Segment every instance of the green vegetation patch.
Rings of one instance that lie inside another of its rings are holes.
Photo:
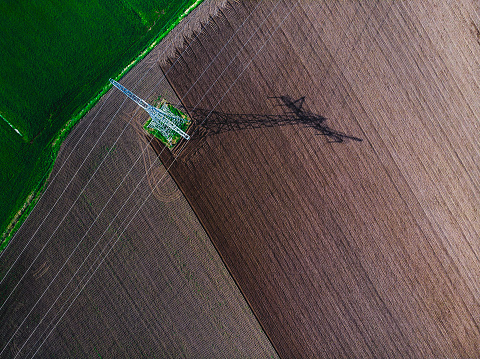
[[[24,219],[45,183],[62,140],[73,126],[109,87],[108,78],[115,78],[141,58],[183,18],[187,12],[192,10],[201,0],[93,0],[89,1],[77,0],[5,0],[0,2],[0,71],[0,234],[0,250],[4,247],[14,228]],[[26,199],[30,199],[30,205],[25,206]]]
[[[167,138],[161,132],[155,129],[149,128],[147,127],[153,119],[149,118],[143,127],[147,133],[151,134],[162,142],[166,146],[170,149],[174,147],[182,137],[177,133],[173,131],[170,131],[171,135]],[[191,120],[188,115],[184,113],[171,104],[159,98],[152,104],[156,107],[159,108],[165,103],[173,114],[181,117],[185,119],[185,122],[180,125],[179,127],[182,131],[187,132],[187,130],[191,124]]]

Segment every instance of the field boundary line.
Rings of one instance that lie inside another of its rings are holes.
[[[149,144],[147,144],[140,155],[137,159],[134,164],[129,171],[120,184],[116,189],[113,195],[109,199],[107,203],[103,208],[82,238],[73,251],[70,255],[57,273],[54,278],[34,305],[33,307],[24,319],[13,335],[7,343],[6,345],[0,353],[1,355],[10,342],[19,330],[20,328],[28,317],[39,302],[50,286],[53,283],[60,272],[64,267],[73,254],[79,246],[96,221],[99,217],[118,189],[135,165],[137,161],[141,158],[146,149],[148,148]],[[62,223],[76,202],[83,192],[90,181],[93,177],[96,172],[92,175],[80,194],[79,195],[72,206],[67,213],[63,218],[61,222],[57,227],[54,232],[49,239],[40,252],[41,253],[52,237],[53,235]],[[224,70],[219,76],[221,76],[230,65],[233,61],[243,49],[250,40],[258,31],[258,28],[254,34],[250,36],[249,40],[245,43],[243,47],[237,52],[237,56],[228,64]],[[37,258],[38,258],[39,253],[30,266],[10,294],[0,309],[1,309],[18,285],[23,278],[31,267]],[[130,120],[124,128],[122,132],[117,138],[114,144],[114,146],[130,123],[139,109],[138,107]],[[166,74],[170,71],[167,71],[162,78],[152,90],[149,94],[153,93],[153,92],[160,82],[161,83],[166,78]],[[234,34],[231,36],[230,41],[236,34],[240,28],[242,28],[247,19],[244,20],[244,21]],[[211,62],[212,62],[218,57],[219,53],[223,51],[228,43],[222,47],[222,48],[217,55]],[[97,170],[101,167],[101,165],[108,156],[108,153],[100,164]],[[99,240],[92,249],[91,252],[95,248],[98,243],[103,236],[103,233]],[[263,0],[255,7],[255,8],[252,12],[247,18],[253,13]],[[157,156],[155,160],[150,168],[147,172],[153,167],[153,165],[159,157]],[[82,266],[86,259],[89,257],[90,253],[89,253],[83,262],[78,269]],[[278,2],[274,9],[272,9],[267,18],[274,10],[278,6]],[[184,49],[183,53],[188,50],[190,45]],[[199,36],[199,32],[192,41],[192,42]],[[147,75],[145,74],[140,80],[137,84]],[[174,64],[178,61],[180,56],[171,67],[172,68]],[[112,224],[113,220],[112,221],[107,228],[107,231],[111,224]],[[73,276],[67,284],[68,285],[73,278]],[[156,62],[152,66],[148,71],[154,66],[155,66]],[[115,117],[119,110],[118,109],[114,116]],[[205,71],[199,76],[202,77]],[[139,184],[144,180],[143,179],[137,184]],[[163,175],[159,182],[161,181],[164,175]],[[22,348],[27,343],[25,342]],[[197,83],[195,82],[192,87]],[[119,108],[122,106],[126,99]],[[133,194],[134,190],[129,197]],[[130,215],[131,211],[127,216]],[[150,197],[148,195],[147,199]],[[57,302],[55,301],[54,305]],[[116,219],[116,215],[114,219]],[[45,317],[41,319],[43,320]],[[164,148],[162,151],[163,152]],[[123,205],[122,208],[123,210]],[[31,334],[29,337],[30,338]]]
[[[50,331],[32,356],[31,358],[35,357],[38,352],[53,331],[60,322],[63,317],[72,305],[101,265],[110,252],[143,206],[149,198],[155,189],[161,182],[165,175],[181,154],[186,145],[185,142],[182,148],[164,173],[164,174],[140,206],[127,224],[120,235],[117,235],[117,238],[110,247],[98,265],[70,303],[59,319],[54,325]],[[235,84],[244,72],[249,66],[253,60],[264,47],[269,40],[295,8],[299,5],[298,1],[290,10],[282,21],[277,26],[264,43],[257,51],[227,90],[225,92],[210,112],[211,114],[218,105]],[[252,35],[246,43],[242,47],[237,54],[241,52],[253,35]],[[227,67],[231,64],[236,57],[236,55],[230,62]],[[69,296],[64,304],[65,305],[70,298]],[[209,115],[208,114],[202,122],[203,123]],[[109,245],[110,241],[104,248],[104,249]],[[63,306],[59,311],[59,314],[63,307]],[[256,31],[254,34],[258,31],[258,27]],[[97,257],[100,258],[101,254]],[[270,342],[273,344],[269,337]],[[92,265],[89,270],[93,267]],[[273,347],[275,351],[277,350]]]
[[[41,199],[48,188],[42,189],[45,185],[53,169],[61,145],[73,129],[91,109],[95,107],[100,100],[110,90],[111,86],[108,82],[76,115],[74,114],[70,119],[58,132],[57,136],[51,141],[53,150],[53,157],[52,164],[33,193],[37,192],[41,192],[39,196],[35,194],[31,201],[22,212],[31,213],[37,204]],[[173,28],[177,26],[187,15],[194,11],[203,0],[196,0],[193,4],[184,11],[176,12],[180,16],[175,16],[176,21],[169,25],[166,24],[155,38],[151,40],[144,50],[117,75],[116,79],[120,78],[140,61],[149,54],[151,50],[163,40]],[[24,223],[28,220],[29,214],[22,220],[22,214],[16,222],[22,221],[17,230],[14,228],[18,225],[13,221],[8,224],[5,231],[0,236],[5,236],[0,243],[0,248],[6,240],[6,246],[0,252],[0,259],[6,250],[11,242],[22,227]],[[11,230],[7,229],[12,226]],[[58,140],[61,143],[57,144]]]
[[[60,134],[52,141],[53,143],[59,140],[63,135],[64,139],[60,142],[62,143],[68,139],[66,137],[81,120],[88,112],[91,109],[96,105],[97,105],[101,98],[108,94],[109,90],[113,87],[109,83],[104,86],[102,90],[93,98],[89,102],[80,112],[79,114],[72,117],[69,121],[58,133],[67,131],[67,135]],[[33,199],[34,203],[31,212],[36,205],[42,199],[44,195],[50,187],[50,186],[57,177],[63,167],[68,160],[78,144],[81,140],[86,132],[94,121],[93,118],[72,150],[55,175],[54,178],[49,181],[48,178],[53,170],[54,165],[60,149],[59,147],[56,154],[54,154],[55,158],[52,165],[50,171],[49,169],[43,178],[42,182],[46,181],[48,182],[47,186],[42,192],[38,199]],[[28,215],[17,230],[12,229],[13,234],[7,234],[0,245],[5,241],[9,241],[6,246],[0,253],[0,260],[6,251],[10,244],[15,238],[17,234],[21,229],[28,219]],[[123,75],[126,71],[125,70],[132,68],[135,64],[139,62],[139,58],[144,59],[153,48],[146,52],[150,48],[151,44],[147,46],[137,58],[124,68],[120,74],[116,78]],[[101,107],[97,112],[98,113],[103,106],[107,101],[110,95],[108,95]],[[161,37],[159,36],[166,32],[164,30],[157,38],[151,41],[156,41]],[[183,28],[186,27],[191,18],[185,24]],[[44,224],[45,219],[40,225],[40,226]],[[165,24],[164,29],[168,26]],[[82,163],[79,168],[84,165]],[[158,56],[162,55],[159,52]],[[12,238],[8,239],[9,235]],[[65,128],[70,127],[69,130]],[[51,211],[46,215],[48,216]],[[188,0],[184,0],[184,4],[185,2]],[[162,39],[165,38],[166,34],[165,35]],[[3,277],[0,283],[3,281]],[[158,44],[161,40],[156,43]],[[148,71],[146,72],[150,71],[151,67]],[[107,127],[111,124],[109,123]],[[97,146],[95,144],[93,147]],[[55,206],[56,202],[52,208]],[[31,242],[29,241],[27,245]],[[27,211],[27,208],[24,210]],[[182,19],[185,17],[184,15]],[[153,63],[152,69],[154,65]],[[7,233],[8,231],[4,232]]]
[[[89,179],[69,209],[39,252],[14,288],[2,305],[0,307],[0,311],[13,293],[44,249],[48,244],[53,236],[78,200],[94,176],[101,167],[101,166],[107,158],[110,153],[110,151],[102,160],[101,162]],[[61,195],[57,200],[54,205],[55,206],[60,198],[64,193],[84,164],[86,160],[100,140],[103,135],[106,131],[111,123],[125,103],[127,99],[125,97],[122,103],[117,110],[102,133],[98,138],[95,144],[91,149],[75,173],[71,178]],[[17,258],[0,281],[1,285],[4,280],[35,236],[47,218],[54,206],[44,218],[41,224],[37,229]],[[114,146],[122,135],[139,109],[137,108],[134,114],[128,123],[124,127],[120,135],[115,139]],[[154,63],[145,73],[137,83],[136,87],[156,64]],[[156,86],[163,81],[163,78],[159,80]]]

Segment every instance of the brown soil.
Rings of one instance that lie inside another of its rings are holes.
[[[346,1],[265,1],[249,16],[257,1],[230,4],[193,40],[187,53],[162,67],[196,123],[198,129],[171,168],[171,173],[193,207],[282,358],[359,357],[477,357],[480,350],[480,289],[479,232],[480,144],[478,140],[480,47],[472,24],[479,24],[477,9],[470,0],[446,4],[430,1],[388,1],[370,2]],[[280,100],[271,96],[287,96],[293,99],[306,98],[300,116],[283,113]],[[205,123],[202,115],[212,110],[217,111]],[[161,158],[168,166],[173,159],[164,152]],[[361,138],[361,143],[343,135]]]

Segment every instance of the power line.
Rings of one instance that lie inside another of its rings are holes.
[[[27,315],[22,322],[15,332],[14,334],[7,343],[4,348],[0,354],[3,353],[3,352],[13,338],[25,321],[43,296],[46,292],[50,286],[56,278],[61,270],[62,270],[68,260],[73,254],[78,247],[81,242],[85,237],[88,232],[92,227],[96,220],[97,220],[101,213],[100,213],[89,228],[87,232],[82,239],[77,245],[74,250],[68,258],[67,260],[62,267],[57,273],[54,278],[38,300],[37,301],[34,306]],[[4,303],[4,305],[9,298],[20,282],[31,267],[33,263],[38,257],[38,254],[37,256],[32,263],[20,280],[10,294],[7,299]],[[50,237],[49,240],[51,239],[53,235],[59,227],[65,218],[68,214],[68,212],[64,217],[61,222],[57,227]],[[82,194],[83,192],[90,181],[93,177],[93,174],[92,176],[84,187],[84,189],[82,190]],[[243,26],[246,21],[246,18],[245,20],[236,32],[232,36],[232,37],[237,33],[241,26]],[[253,13],[260,4],[261,3],[259,3],[252,12],[249,16]],[[226,68],[228,68],[233,61],[235,59],[231,59],[233,60],[228,64]],[[253,36],[253,34],[245,44],[244,47],[252,37]],[[75,204],[79,197],[80,197],[81,193],[80,194],[77,198],[74,203]],[[224,50],[226,45],[220,50],[220,52]],[[240,53],[243,48],[243,47],[241,48],[237,54],[238,57],[238,53]],[[272,11],[268,14],[270,15],[276,7],[275,5],[275,8],[271,10]],[[148,146],[148,144],[142,152],[143,155],[143,153]],[[116,143],[121,134],[118,136],[116,141],[114,142]],[[106,158],[106,156],[102,161],[100,165],[101,165]],[[112,195],[107,203],[108,205],[108,203],[113,196],[114,195]],[[46,243],[42,249],[43,251],[44,247],[45,249]],[[187,47],[184,51],[185,51],[189,48]],[[73,206],[72,204],[72,206],[69,211],[70,211]],[[107,206],[103,206],[105,207],[101,210],[103,211],[103,209]],[[141,158],[141,155],[138,157]],[[172,68],[174,64],[173,64],[171,68]],[[131,169],[134,167],[133,165]],[[131,121],[130,119],[129,124]],[[73,279],[73,275],[72,278],[70,279]],[[203,75],[202,73],[201,77]],[[208,92],[210,90],[209,88]],[[139,184],[141,182],[140,180]],[[278,2],[277,5],[278,7]],[[197,38],[196,36],[195,39]],[[125,130],[126,126],[124,129]],[[122,133],[123,135],[123,130]],[[125,175],[125,177],[124,180],[126,177]],[[119,188],[118,186],[117,189]],[[214,61],[213,59],[212,61]],[[192,86],[194,86],[193,84]],[[0,308],[1,310],[1,306]],[[258,32],[258,29],[257,30]],[[197,35],[198,37],[198,34]],[[218,57],[218,54],[217,55]],[[168,71],[167,72],[168,74]],[[223,72],[222,73],[223,75]],[[153,90],[152,91],[153,93]],[[142,179],[143,181],[143,178]],[[122,182],[123,184],[123,181]],[[116,190],[115,191],[116,193]],[[133,192],[132,193],[133,195]],[[123,209],[123,206],[122,207]],[[103,235],[102,236],[103,238]],[[63,294],[63,291],[62,292]],[[3,305],[2,306],[3,308]],[[23,346],[22,347],[23,349]]]
[[[90,276],[86,281],[58,320],[54,325],[40,345],[32,356],[31,358],[35,357],[35,356],[53,331],[60,322],[63,317],[72,305],[101,265],[110,252],[143,206],[149,198],[164,176],[175,162],[187,144],[184,143],[182,148],[167,169],[162,177],[139,207],[133,216],[127,224],[120,235],[119,234],[111,246],[110,246],[110,242],[105,246],[103,251],[109,246],[108,250],[100,262]],[[298,5],[298,1],[290,10],[281,22],[277,26],[264,43],[251,59],[240,73],[235,80],[212,109],[212,112],[235,84],[243,73],[266,44],[291,13]],[[65,301],[64,306],[73,294],[73,291],[69,298]],[[88,271],[82,280],[87,277]],[[93,268],[92,264],[89,270]],[[59,312],[63,309],[63,305]],[[100,258],[101,255],[96,258]]]

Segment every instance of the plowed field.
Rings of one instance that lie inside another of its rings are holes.
[[[480,351],[480,261],[478,202],[480,198],[479,84],[479,13],[472,0],[452,3],[427,1],[273,1],[233,3],[205,27],[182,56],[173,58],[163,66],[168,78],[197,123],[197,131],[171,167],[171,173],[193,207],[282,358],[359,357],[477,357]],[[339,138],[325,132],[325,125],[332,131],[360,139]],[[169,165],[173,157],[162,156],[163,162]]]

